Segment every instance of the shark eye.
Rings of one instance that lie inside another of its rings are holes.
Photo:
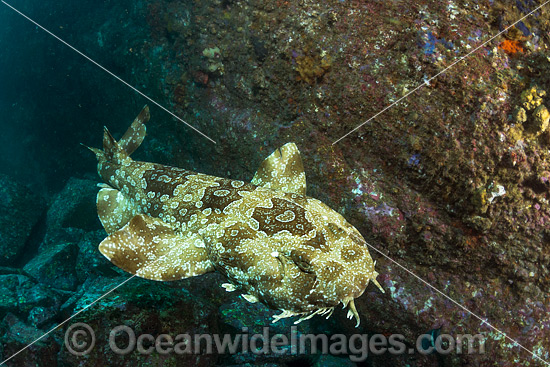
[[[315,272],[313,267],[310,262],[310,256],[305,252],[294,250],[292,250],[289,257],[292,261],[302,272],[310,274],[315,274]]]

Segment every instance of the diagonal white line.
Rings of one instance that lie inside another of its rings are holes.
[[[137,276],[137,274],[134,274],[109,290],[105,293],[65,320],[54,327],[38,338],[33,341],[29,344],[5,360],[0,363],[0,366],[28,348],[37,342],[75,317],[111,293]],[[150,263],[145,266],[152,266],[164,259],[168,256],[166,254],[159,257]]]
[[[5,360],[0,363],[0,366],[28,348],[32,345],[40,340],[72,319],[79,314],[83,312],[102,299],[111,293],[137,276],[136,273],[117,285],[109,290],[105,293],[83,308],[65,320],[54,327],[38,338],[33,341],[29,344]],[[167,257],[167,254],[164,254],[145,266],[150,266],[150,267],[154,265]]]
[[[211,138],[170,111],[162,105],[151,98],[130,84],[83,53],[65,41],[18,10],[3,0],[1,2],[26,19],[65,45],[95,65],[139,94],[175,118],[183,123],[187,126],[195,131],[215,144],[217,144],[217,142]]]
[[[332,145],[337,143],[372,120],[383,113],[390,108],[397,104],[410,95],[426,85],[429,85],[430,81],[436,78],[458,63],[462,61],[478,50],[485,45],[493,40],[500,35],[504,33],[509,29],[535,12],[550,2],[549,0],[544,3],[536,8],[532,11],[515,22],[511,25],[478,46],[470,52],[464,56],[463,56],[441,71],[435,75],[424,81],[424,83],[420,84],[412,90],[371,117],[344,135],[332,143]]]
[[[26,346],[0,363],[1,366],[34,344],[48,335],[52,332],[60,327],[90,307],[103,298],[135,277],[137,275],[133,275],[108,291],[86,306],[65,320],[54,327],[38,338],[36,339]]]
[[[416,278],[441,295],[462,309],[481,321],[483,326],[484,323],[500,334],[515,345],[526,351],[534,357],[549,366],[550,366],[550,363],[543,359],[532,351],[525,347],[491,324],[484,319],[468,309],[456,301],[440,290],[429,283],[388,256],[373,246],[367,243],[368,246],[392,262]]]
[[[192,129],[209,140],[216,144],[216,141],[206,135],[170,111],[166,108],[113,73],[62,39],[21,12],[9,4],[2,0],[1,2],[26,19],[65,45],[115,78],[142,96]],[[133,275],[117,285],[77,312],[42,335],[23,348],[0,363],[1,366],[16,356],[60,327],[114,291],[135,277],[137,275]]]
[[[470,52],[464,56],[463,56],[435,75],[426,80],[424,83],[419,85],[405,95],[383,109],[355,128],[332,143],[334,145],[384,112],[424,86],[427,85],[434,79],[484,46],[506,31],[537,11],[550,2],[549,0],[544,3],[506,28],[478,46]],[[532,351],[525,347],[491,324],[481,317],[469,310],[459,303],[432,285],[385,254],[373,246],[367,243],[368,246],[410,274],[425,284],[450,301],[482,322],[482,324],[486,324],[491,328],[516,345],[547,365],[550,366],[550,362],[546,361]]]

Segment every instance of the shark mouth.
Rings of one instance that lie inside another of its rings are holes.
[[[309,319],[316,315],[324,316],[327,320],[333,313],[335,306],[331,307],[320,308],[312,311],[302,312],[296,312],[289,310],[282,310],[282,313],[273,316],[272,324],[282,319],[297,316],[301,317],[293,323],[298,324],[301,322]],[[347,317],[349,319],[355,318],[357,322],[355,327],[358,327],[360,324],[360,319],[359,315],[355,306],[354,299],[360,296],[364,292],[364,288],[356,297],[352,296],[349,296],[342,299],[343,308],[349,307]],[[370,280],[379,288],[382,293],[386,293],[384,290],[375,278]]]
[[[334,310],[334,307],[325,307],[327,308],[322,308],[311,311],[303,312],[295,312],[288,310],[283,310],[282,314],[275,315],[274,314],[272,324],[282,319],[295,316],[302,316],[297,320],[293,324],[298,324],[301,322],[309,319],[316,315],[326,316],[326,320],[331,316]]]
[[[320,308],[312,311],[304,312],[296,312],[288,310],[283,310],[283,312],[275,316],[274,314],[272,324],[282,319],[297,316],[302,316],[293,323],[298,324],[313,317],[313,316],[318,315],[325,316],[326,320],[331,316],[333,312],[335,307],[327,307],[325,308]],[[356,327],[360,326],[360,318],[355,306],[354,302],[354,298],[350,296],[345,298],[341,301],[344,307],[342,308],[349,307],[347,318],[350,319],[355,318],[357,322]]]

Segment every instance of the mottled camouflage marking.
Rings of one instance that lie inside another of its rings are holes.
[[[98,158],[98,172],[105,181],[97,197],[98,215],[109,236],[100,244],[100,251],[116,265],[129,272],[152,280],[175,280],[217,270],[226,276],[230,284],[223,284],[227,290],[241,290],[248,301],[260,301],[269,306],[284,311],[274,319],[298,315],[302,316],[298,322],[317,314],[330,314],[339,302],[349,307],[348,317],[359,319],[353,300],[361,295],[371,280],[381,289],[376,279],[377,274],[362,235],[340,215],[319,201],[306,196],[305,175],[297,147],[290,142],[265,159],[251,183],[206,175],[182,169],[151,163],[134,161],[129,156],[143,141],[149,112],[146,106],[118,143],[105,129],[103,150],[90,148]]]
[[[264,232],[270,236],[285,230],[291,234],[297,236],[303,236],[315,229],[311,223],[306,218],[306,210],[301,206],[287,200],[275,197],[268,201],[272,204],[268,207],[255,207],[251,217],[258,221],[259,226],[259,230]]]

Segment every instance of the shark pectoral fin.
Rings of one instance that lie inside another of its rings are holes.
[[[98,193],[96,203],[99,218],[104,228],[108,234],[112,234],[120,229],[132,219],[137,213],[135,206],[118,190],[117,190],[108,186],[102,188]]]
[[[125,151],[129,155],[131,154],[140,146],[144,139],[146,134],[146,128],[145,123],[149,120],[150,116],[149,107],[145,105],[141,112],[135,119],[118,143]]]
[[[176,280],[206,273],[215,270],[208,257],[203,240],[197,233],[176,234],[171,227],[158,218],[153,218],[147,215],[139,214],[132,218],[128,224],[102,241],[99,246],[99,251],[115,265],[128,272],[147,279],[165,281]]]
[[[263,161],[251,182],[252,184],[272,189],[280,190],[287,193],[296,193],[306,195],[306,180],[303,165],[299,151],[297,147],[294,143],[288,143],[276,150]]]

